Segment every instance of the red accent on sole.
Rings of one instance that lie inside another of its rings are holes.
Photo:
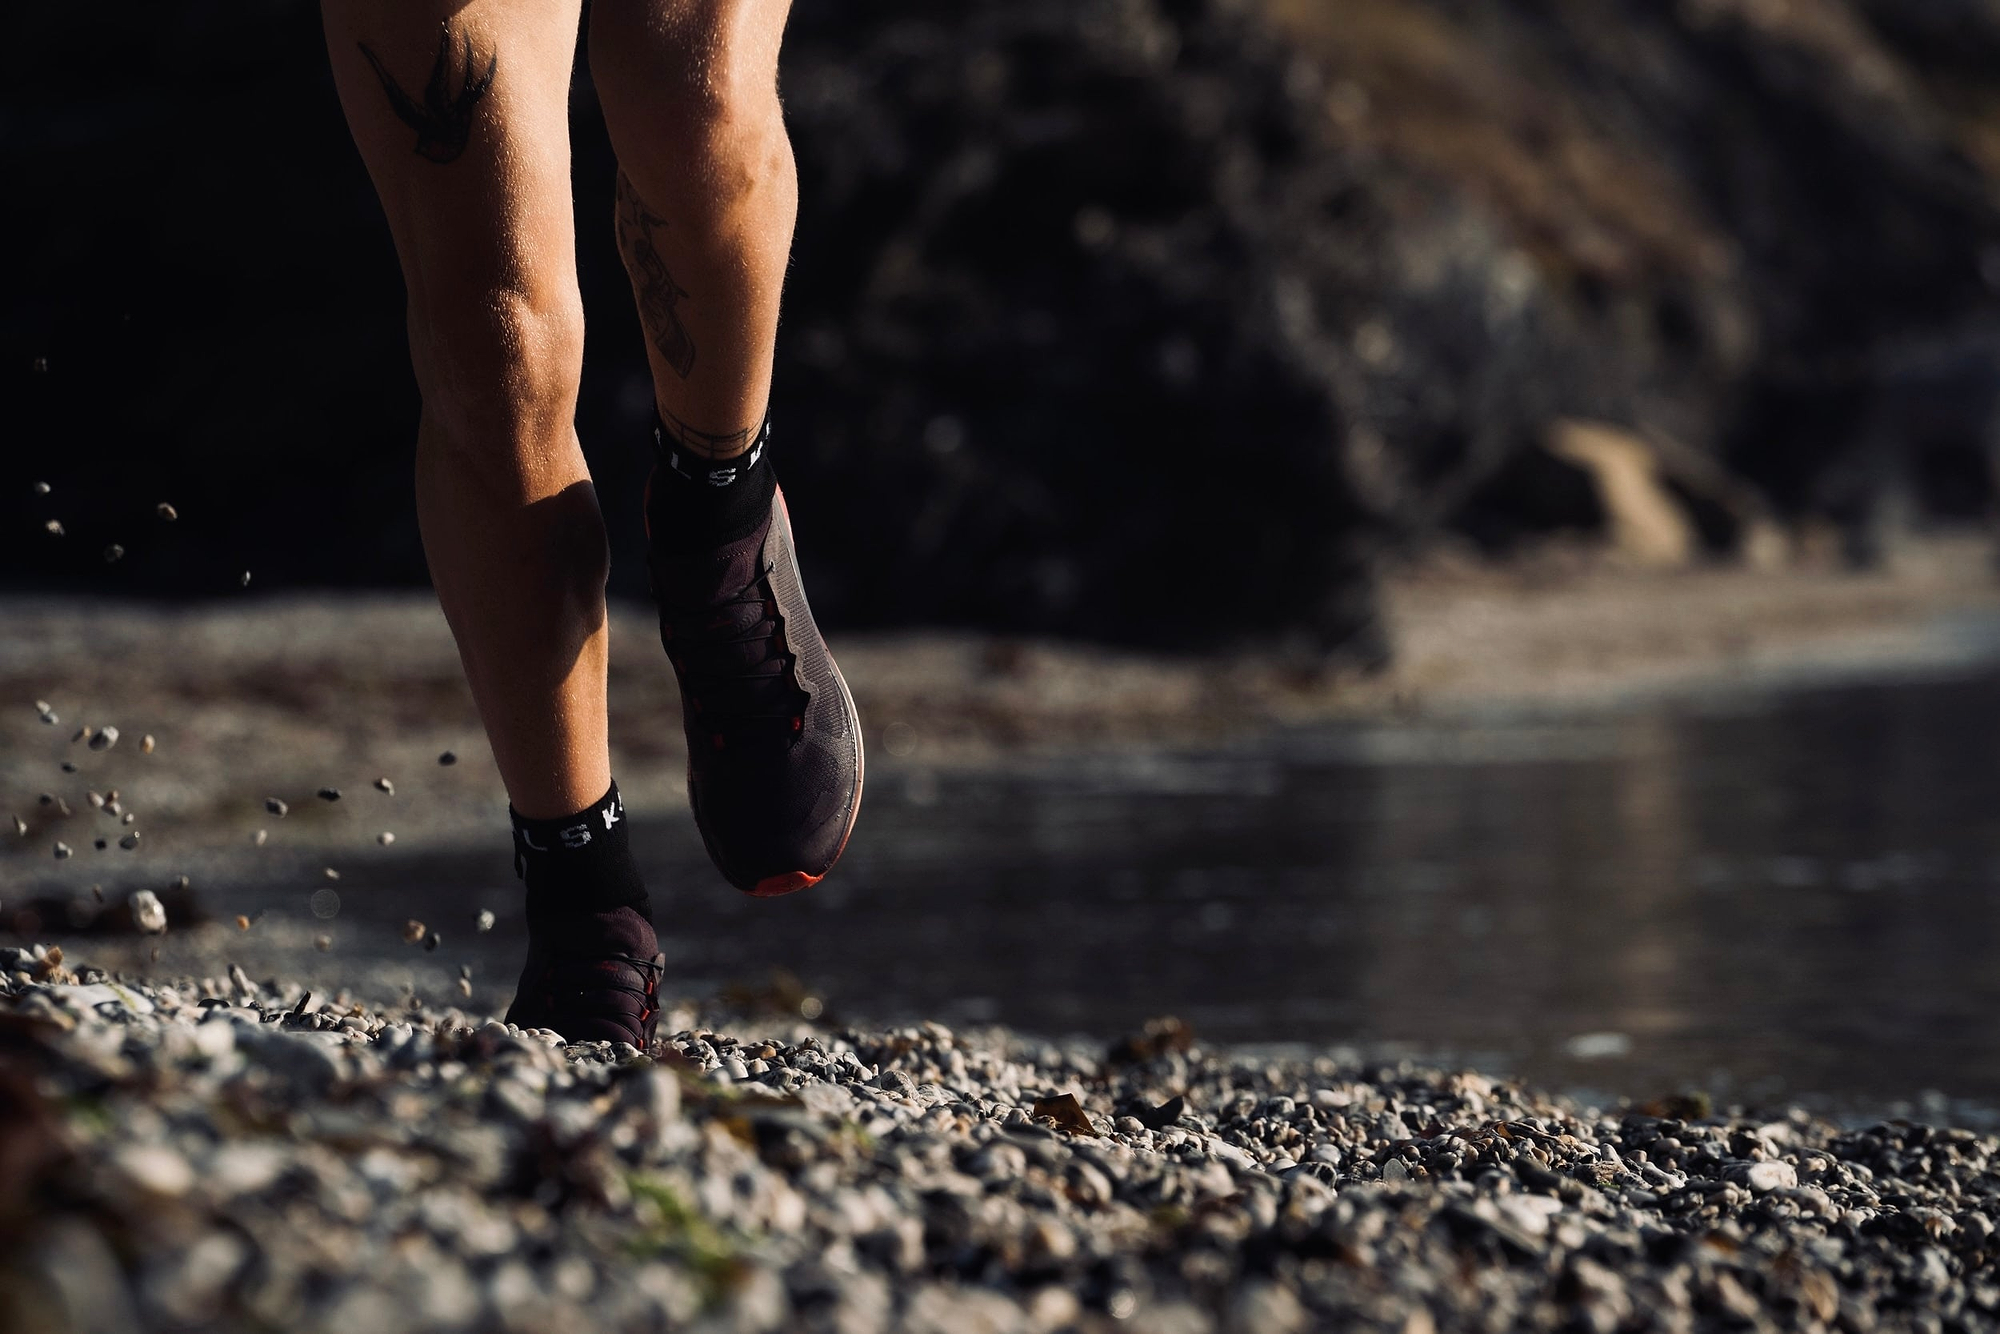
[[[762,879],[746,892],[755,897],[777,897],[807,888],[819,882],[823,877],[795,871]]]

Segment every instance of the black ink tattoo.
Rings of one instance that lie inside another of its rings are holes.
[[[438,50],[420,105],[403,90],[373,51],[364,43],[356,43],[376,73],[397,117],[417,132],[416,153],[430,161],[444,165],[458,159],[469,142],[473,110],[492,85],[497,68],[497,51],[491,56],[484,74],[477,74],[471,35],[467,33],[463,38],[462,70],[454,70],[453,37],[448,23],[442,26]],[[460,84],[457,92],[450,90],[455,77]]]
[[[692,428],[664,408],[660,408],[662,425],[680,444],[691,452],[707,459],[723,458],[744,451],[761,428],[761,424],[728,433],[713,433]]]
[[[665,220],[648,210],[622,170],[617,175],[615,220],[617,243],[635,290],[642,324],[663,359],[685,380],[689,375],[696,360],[696,348],[676,308],[680,300],[690,294],[676,283],[653,245],[652,234],[666,227]],[[699,448],[693,441],[683,441],[691,448]]]

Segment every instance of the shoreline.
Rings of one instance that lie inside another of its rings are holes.
[[[862,711],[873,770],[974,769],[1102,751],[1222,748],[1301,728],[1579,716],[1737,692],[1970,671],[2000,660],[2000,591],[1983,541],[1939,538],[1916,546],[1890,571],[1860,575],[1809,568],[1711,567],[1668,573],[1623,569],[1603,559],[1433,567],[1388,576],[1383,593],[1395,664],[1375,677],[1318,671],[1268,655],[1185,657],[949,631],[837,636],[835,644]],[[274,823],[261,810],[269,794],[290,802],[286,841],[305,848],[348,837],[310,795],[330,783],[398,829],[431,837],[490,830],[505,804],[442,618],[429,595],[412,593],[277,599],[182,607],[17,597],[0,599],[0,695],[15,701],[0,730],[0,787],[18,806],[66,783],[57,762],[77,762],[84,778],[128,782],[126,806],[232,846]],[[637,814],[670,812],[684,805],[678,699],[645,609],[614,605],[611,674],[614,768]],[[108,723],[159,739],[159,754],[141,760],[130,747],[99,757],[67,744],[77,723]],[[28,705],[47,699],[62,723],[40,728]],[[392,775],[398,795],[379,802],[367,787]]]
[[[40,1329],[652,1329],[763,1331],[1226,1334],[1341,1329],[1671,1329],[1726,1324],[1766,1328],[1995,1328],[2000,1288],[1989,1281],[2000,1138],[1902,1123],[1844,1131],[1799,1112],[1748,1122],[1690,1103],[1609,1114],[1476,1074],[1204,1048],[1169,1022],[1107,1046],[1038,1041],[999,1029],[828,1031],[792,1018],[728,1019],[683,1008],[652,1057],[375,997],[330,1002],[281,979],[129,980],[11,948],[0,952],[0,1058],[15,1165],[0,1181],[0,1307]]]

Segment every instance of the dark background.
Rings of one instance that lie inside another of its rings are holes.
[[[1550,422],[1602,418],[1656,443],[1714,558],[1729,559],[1752,517],[1840,525],[1852,560],[1872,559],[1888,526],[1985,520],[1992,498],[2000,228],[2000,18],[1975,0],[1828,0],[1820,22],[1642,0],[984,1],[960,5],[803,0],[788,38],[783,87],[802,172],[802,209],[775,387],[776,449],[824,618],[839,625],[962,624],[1196,648],[1249,638],[1375,654],[1370,574],[1384,560],[1458,541],[1501,557],[1548,532],[1602,525],[1589,481],[1542,446]],[[424,577],[406,477],[416,409],[391,243],[333,98],[314,4],[15,6],[0,23],[0,152],[10,261],[0,318],[0,586],[127,595],[234,597],[246,568],[257,590],[418,584]],[[621,592],[644,591],[635,546],[649,407],[635,319],[609,237],[611,159],[583,70],[573,98],[576,203],[589,331],[579,426],[613,526]]]

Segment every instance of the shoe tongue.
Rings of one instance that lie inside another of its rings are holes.
[[[537,943],[562,954],[581,956],[620,954],[644,960],[651,959],[659,950],[653,925],[635,909],[628,906],[608,911],[567,913],[542,917],[531,922],[531,934]]]
[[[767,517],[754,531],[732,542],[691,552],[656,551],[652,565],[655,594],[664,608],[678,615],[704,607],[720,604],[739,594],[760,576],[762,550],[771,519]]]

